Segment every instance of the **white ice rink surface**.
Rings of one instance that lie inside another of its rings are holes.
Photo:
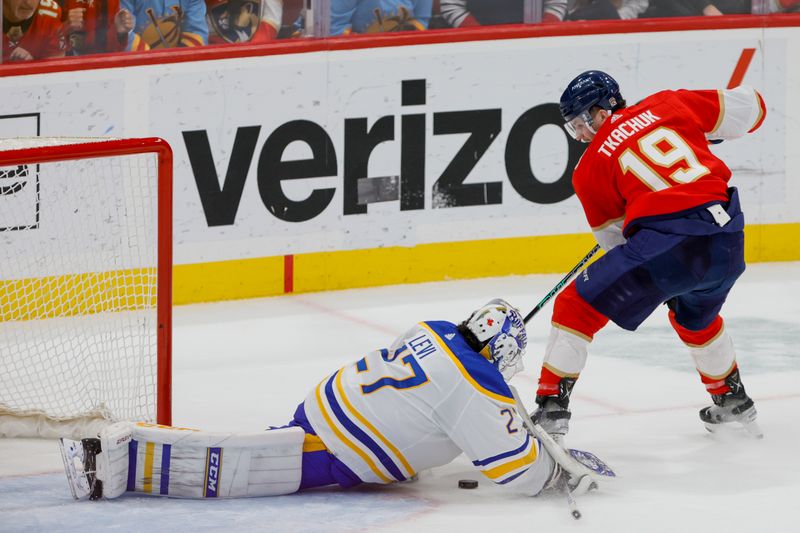
[[[578,523],[570,517],[563,496],[529,498],[510,494],[482,478],[463,456],[448,466],[421,473],[418,482],[345,491],[329,489],[282,497],[221,501],[186,501],[153,497],[123,497],[114,501],[72,502],[54,441],[0,438],[0,531],[318,531],[328,533],[349,531],[478,532],[566,531],[607,532],[800,532],[800,407],[800,263],[752,264],[734,289],[722,313],[735,342],[745,387],[755,400],[765,438],[759,441],[737,433],[722,436],[707,434],[696,414],[709,400],[687,352],[667,322],[665,308],[661,308],[634,334],[610,325],[591,344],[588,364],[572,395],[573,420],[568,445],[595,452],[615,469],[620,478],[577,500],[584,516]],[[492,297],[505,297],[527,313],[561,276],[524,276],[309,294],[235,302],[177,307],[174,314],[174,424],[212,430],[249,431],[286,423],[308,391],[325,375],[383,345],[416,321],[434,319],[457,321]],[[527,370],[513,380],[530,408],[547,335],[551,305],[530,323]],[[477,490],[459,490],[456,482],[463,477],[481,480]]]

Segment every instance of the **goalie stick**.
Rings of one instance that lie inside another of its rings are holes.
[[[600,249],[600,245],[595,245],[590,251],[570,272],[566,274],[546,296],[524,317],[523,321],[526,325],[531,318],[537,314],[551,298],[557,294],[588,262]]]
[[[571,515],[577,520],[582,516],[575,500],[575,495],[584,493],[593,488],[598,487],[596,481],[589,472],[610,477],[615,477],[614,472],[606,466],[604,462],[592,454],[575,450],[567,450],[537,424],[533,423],[516,390],[513,386],[509,385],[518,410],[528,431],[539,440],[551,455],[554,461],[578,480],[572,488],[563,479],[559,484],[559,489],[565,493],[569,506]],[[596,244],[553,288],[522,320],[526,325],[544,306],[555,295],[583,268],[600,249],[600,245]],[[574,456],[576,451],[580,457],[586,458],[588,464],[584,464],[579,457]],[[600,465],[597,471],[595,465]]]
[[[557,487],[565,493],[570,509],[570,513],[575,520],[580,519],[582,515],[575,500],[575,496],[583,494],[598,487],[598,480],[617,477],[615,473],[606,463],[590,452],[564,448],[538,424],[533,423],[515,387],[509,385],[518,411],[528,432],[539,440],[557,464],[571,476],[574,483],[569,483],[562,477]]]

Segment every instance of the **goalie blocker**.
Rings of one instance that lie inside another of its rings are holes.
[[[76,499],[116,498],[127,491],[183,498],[209,498],[252,497],[295,493],[300,486],[302,457],[305,432],[299,427],[275,429],[253,434],[220,434],[142,423],[120,422],[104,428],[97,438],[78,440],[60,439],[59,443],[71,491]]]

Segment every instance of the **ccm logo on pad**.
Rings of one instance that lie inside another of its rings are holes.
[[[218,496],[218,486],[221,469],[222,456],[222,452],[221,448],[208,448],[207,455],[207,461],[205,479],[205,492],[204,496],[214,498]]]

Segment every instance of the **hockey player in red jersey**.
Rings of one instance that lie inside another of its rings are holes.
[[[63,57],[65,53],[65,39],[61,22],[61,8],[55,0],[3,0],[3,62]]]
[[[588,346],[595,334],[611,320],[624,329],[635,330],[660,304],[667,303],[670,322],[690,352],[714,405],[701,409],[700,418],[711,432],[723,423],[738,422],[760,437],[754,404],[742,385],[732,343],[719,312],[731,288],[744,270],[743,241],[744,220],[736,189],[727,187],[732,171],[708,149],[711,142],[736,138],[760,128],[765,116],[765,104],[759,92],[743,87],[727,90],[683,90],[659,92],[628,108],[614,79],[602,71],[586,71],[574,79],[564,92],[559,105],[570,135],[589,145],[574,171],[573,185],[592,230],[606,254],[586,269],[555,301],[552,326],[538,385],[534,419],[555,436],[568,432],[570,392],[586,362]]]

